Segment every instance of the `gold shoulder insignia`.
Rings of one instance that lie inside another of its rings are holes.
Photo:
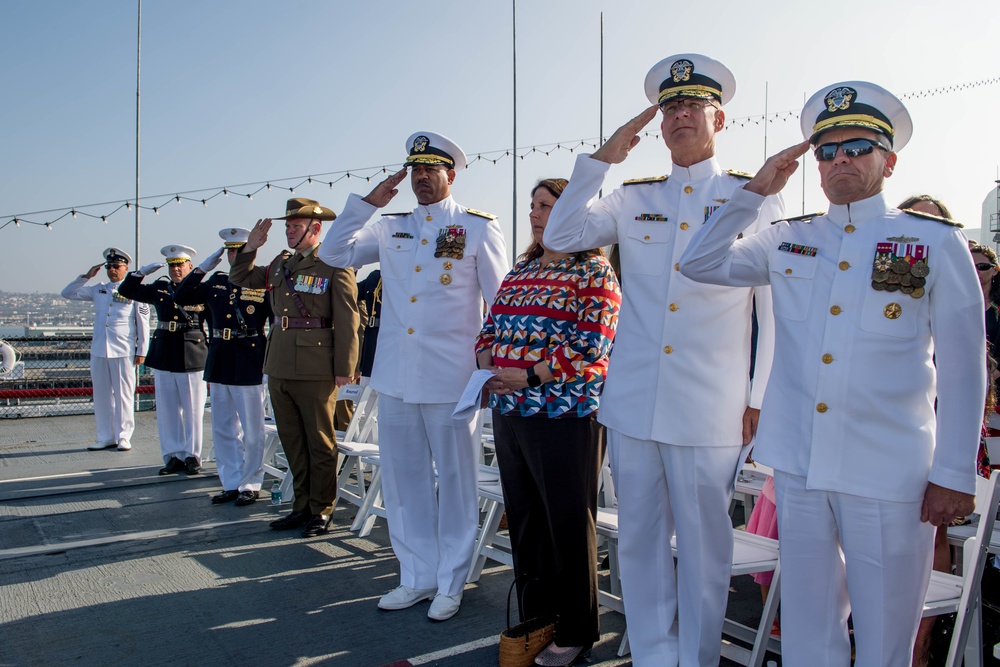
[[[814,218],[822,216],[826,214],[826,212],[817,212],[793,217],[784,218],[773,222],[770,224],[776,224],[779,222],[809,222]]]
[[[907,209],[903,209],[902,212],[915,217],[932,220],[951,226],[962,228],[964,228],[963,224],[959,222],[930,214]]]
[[[473,215],[491,220],[497,220],[498,216],[488,213],[474,209],[466,208],[466,212]]]
[[[726,173],[734,177],[748,180],[754,178],[755,175],[750,173],[740,171],[732,170],[726,170]]]
[[[638,184],[648,183],[663,182],[667,180],[669,176],[663,175],[664,176],[659,176],[640,178],[626,180],[623,182],[623,186]]]

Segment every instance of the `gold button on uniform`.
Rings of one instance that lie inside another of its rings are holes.
[[[791,275],[793,272],[791,268],[787,268],[786,270],[785,268],[785,274],[787,275]]]
[[[693,190],[692,186],[685,186],[684,189],[684,193],[689,194],[693,192]]]
[[[418,272],[422,271],[421,266],[420,267],[419,265],[415,267],[415,271]]]
[[[856,230],[855,226],[849,224],[845,226],[845,232],[848,233],[852,233]]]
[[[414,333],[414,329],[412,328],[408,328],[407,331],[408,334],[412,334]]]
[[[682,230],[686,230],[690,227],[689,226],[687,222],[681,222],[679,226],[680,229]]]
[[[675,271],[679,271],[679,263],[675,263],[674,265],[674,269]]]
[[[851,266],[849,262],[845,261],[841,261],[838,265],[838,268],[843,271],[844,271],[848,270]]]
[[[228,319],[229,319],[233,316],[231,314],[227,314],[226,317]]]
[[[644,236],[644,240],[648,241],[649,239],[650,241],[650,236],[646,235]]]
[[[830,308],[830,313],[835,316],[840,314],[843,310],[837,305],[835,305]]]
[[[426,239],[422,239],[421,242],[422,245],[426,245],[428,242],[428,240]]]
[[[669,306],[669,310],[672,312],[676,312],[679,306],[675,303],[671,303]]]
[[[669,354],[673,353],[671,352],[673,351],[671,346],[665,346],[663,349],[664,353]]]
[[[831,354],[827,353],[822,356],[822,360],[824,364],[828,364],[832,363],[833,359],[833,357]]]
[[[417,301],[417,300],[416,296],[411,296],[410,300],[411,302],[412,303]]]
[[[816,408],[817,412],[822,413],[823,413],[827,412],[828,408],[826,404],[821,402],[817,404]]]

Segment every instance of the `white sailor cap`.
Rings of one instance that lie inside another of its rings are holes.
[[[733,98],[736,88],[735,77],[725,65],[704,55],[689,53],[673,55],[662,60],[649,70],[645,79],[644,87],[646,95],[652,104],[662,104],[667,100],[679,97],[713,99],[721,105],[725,105]]]
[[[247,243],[250,234],[250,230],[243,228],[228,228],[220,231],[219,236],[223,239],[225,248],[230,249],[238,249]]]
[[[467,158],[462,149],[453,141],[442,135],[433,132],[421,131],[413,134],[406,140],[405,149],[409,152],[404,164],[406,166],[421,164],[440,164],[456,171],[464,169],[467,165]]]
[[[132,257],[126,252],[118,248],[110,247],[103,251],[102,253],[106,263],[110,263],[114,262],[129,265],[132,263]]]
[[[197,254],[194,249],[183,245],[170,245],[162,247],[160,251],[166,259],[167,265],[180,264],[186,261],[190,261],[193,256]]]
[[[800,115],[801,128],[804,137],[814,144],[823,131],[841,127],[858,127],[878,132],[888,139],[893,151],[897,152],[905,146],[912,134],[912,120],[907,110],[900,100],[887,90],[873,83],[861,81],[846,81],[823,88],[807,101]]]

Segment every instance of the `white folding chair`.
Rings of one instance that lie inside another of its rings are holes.
[[[294,496],[293,492],[292,477],[287,459],[282,449],[271,404],[269,391],[265,389],[264,394],[264,415],[265,449],[263,459],[263,469],[265,473],[279,480],[279,488],[283,503],[291,502]]]
[[[625,611],[622,595],[618,559],[618,511],[616,507],[598,507],[596,529],[599,536],[603,537],[607,540],[609,568],[610,591],[598,589],[598,601],[600,605],[624,615]],[[623,632],[622,640],[618,650],[618,657],[626,656],[630,651],[627,628]],[[606,502],[614,499],[614,493],[605,486],[604,490]]]
[[[780,568],[778,540],[734,529],[734,546],[731,575],[735,576],[769,572],[774,573],[757,628],[752,628],[727,618],[724,620],[723,635],[751,644],[750,650],[723,639],[721,656],[749,667],[760,667],[764,660],[766,652],[781,653],[780,639],[769,636],[780,599]]]
[[[946,667],[958,667],[964,659],[966,667],[977,667],[983,664],[981,614],[981,585],[986,556],[990,548],[990,538],[993,534],[1000,497],[1000,471],[994,470],[989,481],[977,477],[976,501],[979,517],[974,536],[968,538],[963,545],[963,567],[961,576],[933,571],[925,598],[923,613],[924,617],[956,613],[955,625],[946,662]]]
[[[492,466],[480,465],[477,480],[477,490],[485,515],[476,540],[472,564],[466,583],[472,583],[479,580],[487,558],[509,566],[513,566],[510,538],[498,534],[499,526],[505,510],[504,502],[498,469]]]
[[[337,494],[334,500],[334,509],[341,498],[359,507],[363,506],[369,485],[364,476],[370,467],[362,460],[365,456],[378,455],[377,430],[378,394],[369,385],[362,389],[357,385],[348,385],[341,389],[345,400],[355,400],[355,409],[352,418],[342,438],[338,438],[338,455]],[[351,387],[356,387],[358,391],[343,391]]]

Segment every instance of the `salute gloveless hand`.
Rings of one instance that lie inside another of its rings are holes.
[[[81,275],[89,280],[98,274],[99,270],[103,267],[103,264],[99,264],[92,267],[84,274]]]
[[[381,208],[387,205],[398,193],[396,186],[407,176],[407,168],[404,166],[401,170],[391,175],[376,186],[363,200],[369,204],[377,208]]]
[[[255,251],[261,247],[266,243],[268,237],[268,233],[273,221],[269,218],[264,219],[259,219],[249,234],[247,242],[239,252],[250,252]]]
[[[791,176],[799,166],[797,160],[808,151],[810,144],[808,140],[788,148],[768,158],[764,164],[751,181],[744,186],[744,190],[764,196],[776,195],[783,188]]]
[[[640,140],[639,133],[655,116],[658,109],[658,105],[652,105],[622,126],[599,148],[590,156],[594,159],[611,164],[617,164],[622,162],[627,158],[629,151],[637,145]]]

